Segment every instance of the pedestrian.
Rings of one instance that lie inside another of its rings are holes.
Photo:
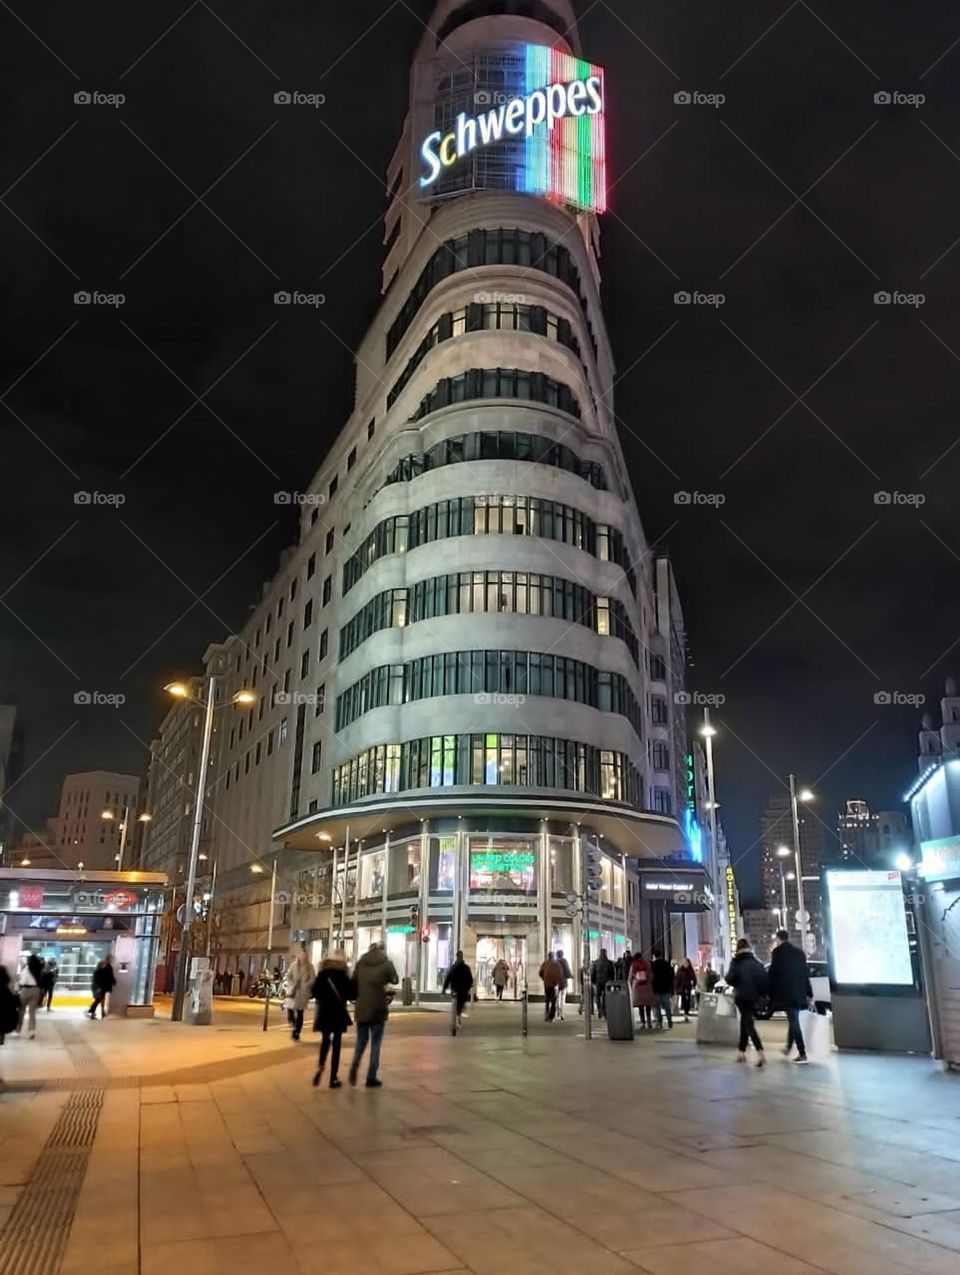
[[[245,976],[243,969],[238,967],[237,973],[238,983],[238,994],[242,996]]]
[[[703,966],[698,966],[696,970],[696,1006],[699,1012],[702,997],[707,991],[707,968]]]
[[[98,1005],[100,1009],[101,1019],[107,1017],[107,998],[112,992],[116,984],[116,977],[109,956],[99,962],[94,971],[91,983],[93,998],[88,1014],[91,1019],[95,1019]]]
[[[755,1025],[755,1009],[757,1000],[766,992],[768,980],[766,969],[753,953],[748,939],[742,938],[737,941],[737,948],[726,976],[726,983],[733,988],[735,1003],[740,1015],[740,1027],[737,1062],[745,1063],[747,1043],[751,1041],[757,1052],[757,1066],[762,1068],[766,1063],[763,1045]]]
[[[671,999],[674,991],[674,972],[671,963],[664,958],[661,950],[656,950],[651,965],[651,979],[657,1014],[657,1027],[662,1030],[665,1011],[668,1029],[672,1029],[673,1024],[672,1019]]]
[[[474,983],[473,973],[465,961],[461,950],[457,950],[455,961],[447,971],[442,988],[443,993],[451,990],[456,1000],[455,1016],[456,1028],[459,1029],[462,1025],[463,1010],[468,1002]]]
[[[706,988],[707,992],[713,992],[719,979],[719,974],[712,966],[707,969],[705,978]]]
[[[49,956],[45,961],[40,983],[41,992],[40,1001],[41,1009],[45,1003],[48,1013],[52,1008],[52,996],[58,976],[58,966],[54,956]]]
[[[630,969],[633,961],[633,955],[628,946],[624,953],[617,961],[617,976],[620,981],[628,981]]]
[[[17,1030],[20,1016],[20,1002],[11,985],[11,978],[6,966],[0,965],[0,1046],[4,1044],[5,1036],[13,1033]]]
[[[638,952],[632,961],[628,977],[632,1006],[639,1010],[641,1027],[652,1028],[652,1016],[654,1001],[651,966],[649,962]]]
[[[339,1076],[342,1036],[352,1023],[346,1003],[356,997],[356,986],[349,976],[344,951],[336,950],[324,959],[311,989],[317,1008],[314,1030],[321,1033],[318,1067],[312,1081],[314,1088],[319,1085],[329,1054],[331,1061],[329,1087],[334,1090],[342,1086]]]
[[[697,985],[697,976],[690,958],[685,958],[677,970],[676,979],[676,988],[680,1001],[680,1008],[683,1013],[685,1021],[689,1021],[693,998]]]
[[[568,985],[573,976],[571,968],[563,953],[562,948],[556,952],[556,958],[562,969],[563,978],[557,989],[557,1016],[561,1022],[564,1018],[564,1014]]]
[[[799,1055],[794,1061],[799,1064],[808,1064],[805,1044],[799,1021],[799,1011],[813,1004],[813,993],[806,958],[803,952],[789,941],[789,931],[781,928],[777,933],[778,944],[773,950],[769,972],[769,991],[774,1008],[784,1008],[788,1022],[787,1039],[782,1052],[788,1058],[795,1044]]]
[[[545,1000],[545,1021],[550,1022],[555,1021],[557,1010],[557,991],[563,979],[563,968],[551,950],[541,965],[538,974],[544,986]]]
[[[287,970],[284,981],[284,997],[288,1010],[292,1041],[298,1041],[301,1035],[305,1011],[311,997],[315,974],[314,969],[308,958],[305,950],[301,948]]]
[[[599,956],[591,971],[591,982],[595,995],[598,1018],[603,1019],[605,1015],[605,1007],[606,985],[615,978],[615,967],[609,959],[606,949],[601,947]]]
[[[388,985],[400,983],[397,971],[387,956],[383,942],[375,942],[357,963],[354,974],[357,1035],[355,1050],[348,1077],[351,1085],[356,1085],[361,1060],[369,1042],[370,1052],[366,1082],[366,1087],[377,1088],[383,1085],[378,1076],[382,1040],[392,995]]]
[[[31,1040],[35,1037],[36,1015],[41,996],[41,981],[43,974],[43,961],[35,954],[31,952],[21,966],[18,978],[18,987],[20,998],[20,1005],[17,1032],[21,1033],[25,1017],[28,1025],[28,1035]]]
[[[509,967],[506,961],[502,957],[497,960],[492,971],[492,978],[496,994],[496,999],[502,1002],[504,991],[509,979]]]

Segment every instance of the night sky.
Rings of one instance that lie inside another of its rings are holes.
[[[953,5],[850,2],[841,6],[580,0],[584,53],[607,68],[611,210],[602,221],[606,311],[618,368],[616,413],[648,539],[671,553],[682,591],[692,659],[690,690],[716,696],[718,799],[749,894],[761,805],[790,769],[817,789],[826,823],[848,795],[893,809],[915,770],[917,708],[874,703],[878,691],[938,698],[944,677],[960,668],[960,530],[956,519],[960,386],[960,110],[960,23]],[[34,828],[53,812],[62,773],[86,768],[141,770],[169,677],[197,670],[204,646],[238,629],[295,530],[294,515],[273,503],[274,491],[304,488],[351,409],[351,354],[377,307],[385,171],[405,110],[408,68],[430,0],[125,5],[57,0],[0,7],[0,100],[7,121],[0,178],[2,501],[0,505],[0,698],[21,705],[29,771],[10,798],[18,817]],[[272,295],[281,288],[324,293],[322,309],[276,308]],[[323,107],[274,105],[279,89],[325,94]],[[82,690],[126,696],[122,707],[75,705]],[[125,295],[123,304],[75,305],[79,291]],[[123,496],[123,505],[75,504],[77,491]],[[675,292],[724,295],[722,304],[675,304]],[[73,102],[79,92],[126,95],[123,105]],[[726,96],[724,103],[673,101],[676,92]],[[879,93],[925,96],[925,102],[874,102]],[[711,504],[677,504],[679,491],[710,496]],[[876,305],[876,292],[914,299]]]

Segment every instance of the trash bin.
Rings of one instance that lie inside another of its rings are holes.
[[[404,977],[401,982],[401,1004],[408,1007],[414,1003],[412,979],[409,977]]]
[[[612,1040],[634,1040],[634,1030],[630,992],[626,982],[612,981],[606,984],[605,997],[605,1007],[608,1037]]]
[[[720,1044],[736,1047],[739,1039],[739,1018],[732,996],[714,992],[702,994],[698,1010],[696,1036],[697,1043],[709,1043]]]

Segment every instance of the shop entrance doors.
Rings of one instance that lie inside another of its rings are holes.
[[[477,938],[475,979],[478,999],[492,999],[497,996],[493,976],[494,968],[499,960],[505,960],[509,971],[507,984],[504,991],[504,999],[517,999],[523,990],[527,974],[526,965],[527,943],[526,936],[506,934],[489,935],[479,934]]]

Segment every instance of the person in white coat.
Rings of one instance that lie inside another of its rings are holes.
[[[295,1041],[299,1040],[303,1025],[305,1011],[308,1005],[315,976],[315,971],[305,951],[301,949],[287,970],[284,981],[284,1003],[288,1010],[292,1029],[291,1038]]]
[[[37,1009],[39,1005],[41,992],[40,982],[43,971],[43,962],[34,954],[30,954],[20,967],[18,978],[18,987],[21,1003],[17,1033],[21,1032],[26,1017],[29,1038],[33,1039],[35,1035]]]

